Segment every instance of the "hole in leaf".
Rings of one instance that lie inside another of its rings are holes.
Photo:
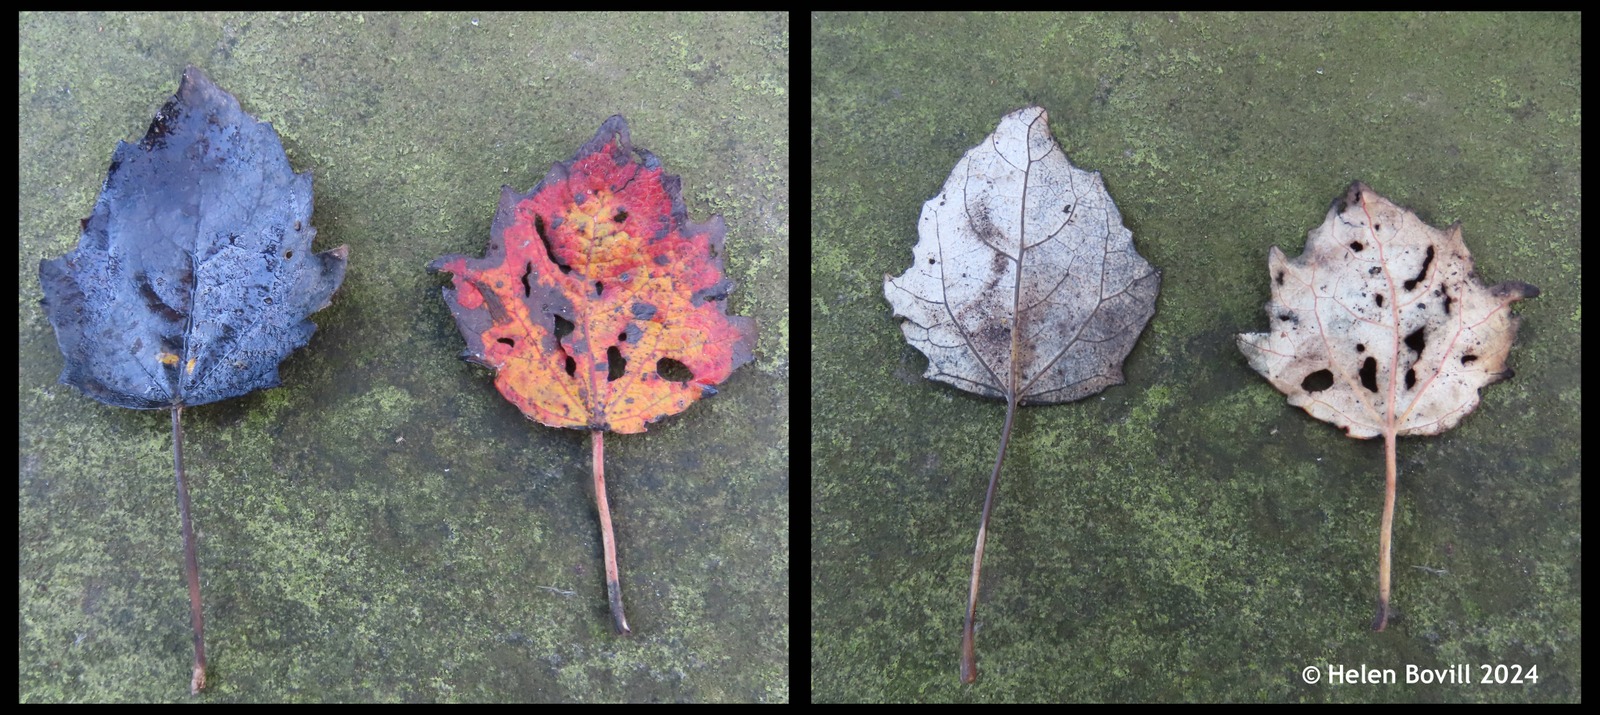
[[[603,294],[603,284],[599,281],[595,281],[595,290],[597,295]]]
[[[931,258],[928,259],[928,264],[930,265],[934,265],[935,263],[935,259]]]
[[[497,338],[496,342],[512,347],[515,347],[515,341],[510,338]]]
[[[1414,368],[1412,369],[1408,369],[1405,376],[1405,389],[1410,390],[1415,386],[1416,378]]]
[[[622,377],[625,371],[626,361],[621,355],[616,345],[608,348],[607,352],[608,368],[608,381],[614,381]]]
[[[554,317],[555,332],[555,336],[558,340],[573,332],[575,327],[573,323],[556,314]]]
[[[1359,252],[1363,250],[1364,246],[1360,242],[1356,241],[1352,241],[1349,245],[1350,249],[1355,252]]]
[[[1369,356],[1364,362],[1359,374],[1362,385],[1375,394],[1378,390],[1376,375],[1377,367],[1376,360]]]
[[[675,382],[686,382],[693,379],[694,375],[685,364],[670,358],[660,358],[657,364],[657,373],[664,379]]]
[[[1333,377],[1331,371],[1327,369],[1323,369],[1309,374],[1303,379],[1301,387],[1308,392],[1317,392],[1325,390],[1331,387],[1333,383]]]
[[[1381,294],[1375,294],[1375,300],[1378,307],[1383,307],[1385,303],[1385,297]]]
[[[624,223],[628,217],[628,214],[625,210],[619,209],[613,217],[613,221],[616,223]]]
[[[1470,354],[1465,354],[1461,360],[1463,365],[1467,365],[1475,362],[1478,358],[1478,356]]]
[[[1374,223],[1374,231],[1380,231],[1381,229],[1381,224]]]
[[[574,357],[568,356],[566,358],[564,370],[568,376],[574,376],[576,364]]]
[[[1276,276],[1276,281],[1279,286],[1284,284],[1284,272],[1279,272]]]
[[[1365,352],[1365,348],[1366,349],[1364,344],[1357,344],[1356,348],[1358,352]]]
[[[627,342],[627,332],[622,332],[624,333],[619,333],[617,340],[620,342]]]
[[[570,266],[563,264],[556,260],[548,234],[545,221],[543,215],[536,215],[534,219],[534,226],[544,248],[547,256],[563,273],[570,273],[571,269]]]
[[[292,259],[294,253],[293,249],[286,251],[284,258],[287,259]]]
[[[1425,345],[1424,328],[1419,328],[1414,331],[1405,337],[1404,342],[1412,351],[1420,355]]]
[[[531,283],[530,278],[533,271],[533,264],[531,261],[527,263],[526,269],[521,278],[525,296],[531,296]]]

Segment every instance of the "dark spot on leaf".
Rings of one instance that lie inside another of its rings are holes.
[[[658,311],[656,306],[649,303],[638,302],[633,304],[630,309],[632,316],[637,319],[644,320],[648,320],[654,317]]]
[[[726,300],[728,293],[733,287],[732,280],[724,279],[712,285],[691,294],[691,304],[698,307],[708,301],[719,301]]]
[[[1417,284],[1424,280],[1430,267],[1435,255],[1435,250],[1433,246],[1429,245],[1426,250],[1424,260],[1415,277],[1404,282],[1404,288],[1407,292],[1413,290]]]

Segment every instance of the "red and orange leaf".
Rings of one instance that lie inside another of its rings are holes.
[[[647,423],[682,411],[749,360],[757,332],[751,318],[726,315],[724,303],[734,284],[721,274],[725,224],[719,215],[701,224],[688,221],[679,177],[665,174],[657,157],[631,145],[626,119],[611,116],[571,160],[554,164],[543,180],[524,195],[504,186],[487,253],[481,260],[453,254],[434,261],[429,269],[453,274],[453,286],[443,292],[468,346],[461,357],[496,370],[497,389],[529,417],[547,426],[634,433],[643,432]]]

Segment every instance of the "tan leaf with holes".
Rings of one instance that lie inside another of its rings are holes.
[[[1237,340],[1250,365],[1313,417],[1338,425],[1352,438],[1385,437],[1388,470],[1387,491],[1381,538],[1380,597],[1374,628],[1381,631],[1387,622],[1389,587],[1389,546],[1395,491],[1395,437],[1437,434],[1454,427],[1479,404],[1479,388],[1512,376],[1505,362],[1516,334],[1517,318],[1509,308],[1514,301],[1539,295],[1536,287],[1515,280],[1488,287],[1478,279],[1459,224],[1440,230],[1356,182],[1333,204],[1323,224],[1309,233],[1303,254],[1292,260],[1274,245],[1268,256],[1272,298],[1267,305],[1271,328],[1268,332],[1239,334]]]

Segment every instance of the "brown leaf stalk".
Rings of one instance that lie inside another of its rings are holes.
[[[631,633],[624,614],[620,584],[620,580],[615,551],[615,543],[606,495],[603,471],[603,430],[592,430],[592,439],[594,488],[602,533],[609,603],[616,630],[619,634],[626,635]]]
[[[961,650],[960,676],[963,683],[974,683],[977,677],[974,624],[982,560],[985,548],[987,526],[990,518],[1002,464],[1011,432],[1017,403],[1014,391],[1008,400],[1007,414],[999,450],[988,487],[977,537],[969,591],[969,598]]]
[[[174,406],[171,411],[173,432],[175,471],[179,502],[185,558],[185,570],[189,589],[195,652],[190,694],[197,694],[206,686],[206,661],[204,643],[204,626],[195,540],[191,517],[190,500],[182,460],[182,430],[180,421],[182,406]]]
[[[1396,498],[1396,435],[1392,422],[1385,431],[1386,473],[1386,499],[1381,524],[1379,594],[1376,616],[1373,625],[1373,631],[1383,631],[1387,624],[1389,608],[1391,579],[1391,539],[1394,509]]]

